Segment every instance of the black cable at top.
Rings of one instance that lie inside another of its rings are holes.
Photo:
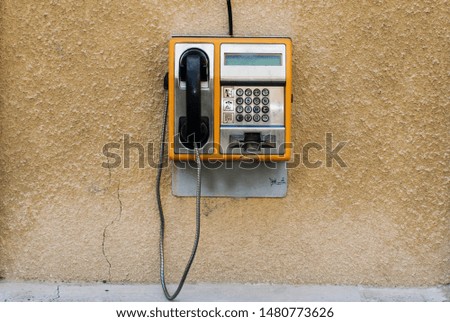
[[[228,15],[229,33],[230,36],[233,36],[233,24],[232,11],[231,0],[227,0]]]

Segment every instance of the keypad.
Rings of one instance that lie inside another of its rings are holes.
[[[246,88],[235,86],[223,87],[223,89],[222,112],[229,111],[228,114],[223,114],[222,123],[230,124],[231,123],[245,125],[248,123],[253,124],[260,124],[270,122],[270,90],[267,88],[257,88],[259,87]],[[236,113],[229,113],[233,111]]]

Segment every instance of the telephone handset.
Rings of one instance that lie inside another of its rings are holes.
[[[261,161],[289,161],[291,151],[290,136],[291,82],[291,40],[287,38],[260,38],[172,37],[169,46],[169,157],[174,160],[194,160],[194,148],[199,147],[201,160],[239,160],[245,158],[252,158]]]
[[[201,98],[201,81],[207,81],[209,67],[207,55],[199,49],[194,48],[186,50],[180,58],[179,71],[180,81],[186,82],[186,108],[185,117],[180,118],[179,126],[180,140],[187,148],[192,149],[196,146],[201,147],[206,143],[209,135],[209,129],[208,118],[202,118],[201,113],[202,109]]]

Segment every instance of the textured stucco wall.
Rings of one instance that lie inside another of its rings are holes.
[[[290,170],[288,196],[284,199],[203,199],[202,234],[197,257],[188,280],[192,282],[249,282],[399,285],[429,285],[449,282],[449,108],[449,1],[262,1],[234,0],[235,34],[240,35],[285,35],[294,39],[294,75],[293,136],[297,154],[308,141],[325,145],[325,133],[332,132],[334,141],[348,141],[340,154],[349,166],[311,169],[301,166]],[[130,134],[134,142],[146,143],[159,140],[163,98],[161,79],[167,68],[167,44],[172,34],[223,34],[227,33],[226,1],[151,1],[1,0],[0,83],[0,276],[7,279],[140,281],[157,282],[159,277],[158,242],[159,223],[154,195],[155,169],[139,169],[135,153],[130,168],[103,169],[102,144],[123,140],[123,134]],[[167,254],[169,280],[177,282],[191,248],[194,229],[194,200],[172,197],[170,190],[170,172],[165,171],[162,193],[168,221]],[[311,158],[324,160],[324,151],[312,153]]]

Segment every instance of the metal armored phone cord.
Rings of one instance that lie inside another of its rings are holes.
[[[164,242],[165,222],[161,200],[160,191],[161,176],[164,160],[165,138],[168,110],[168,74],[166,73],[164,80],[165,99],[164,106],[163,125],[162,129],[159,159],[156,181],[156,195],[160,219],[160,278],[162,287],[165,295],[168,300],[174,300],[180,292],[184,284],[194,259],[199,241],[200,233],[200,211],[201,189],[201,164],[198,146],[194,149],[197,168],[196,199],[196,230],[194,243],[191,254],[176,291],[171,296],[167,288],[165,278],[164,253]]]

